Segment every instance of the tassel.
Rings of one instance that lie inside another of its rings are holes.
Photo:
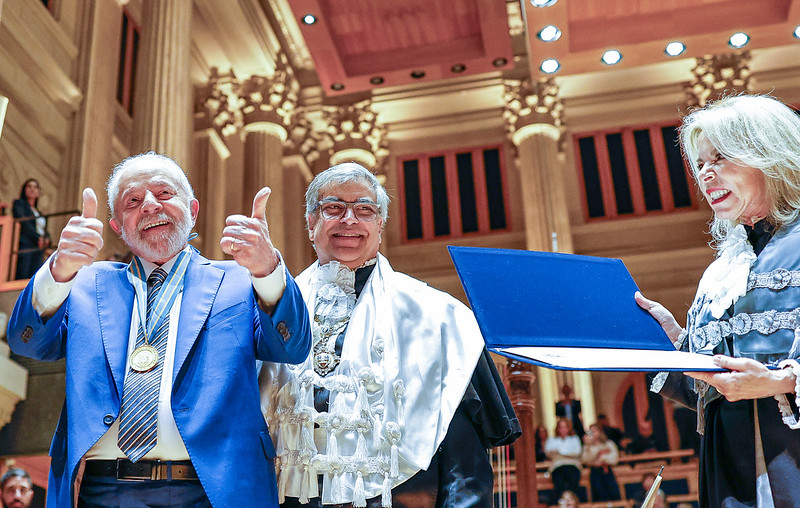
[[[338,445],[336,436],[334,431],[332,430],[329,435],[327,446],[327,455],[332,458],[338,456]]]
[[[276,447],[276,455],[283,457],[287,452],[286,442],[285,435],[285,429],[284,431],[285,426],[279,426],[278,431],[278,435]]]
[[[358,471],[354,489],[353,498],[353,508],[363,508],[367,506],[366,501],[364,487],[364,483],[361,471]]]
[[[340,476],[338,473],[334,474],[331,482],[331,486],[333,502],[337,504],[341,503],[343,498],[342,493],[342,484]]]
[[[308,424],[303,424],[301,427],[301,435],[302,445],[299,449],[303,452],[307,452],[311,455],[317,454],[317,450],[313,435]]]
[[[396,444],[391,444],[390,461],[390,476],[393,478],[397,478],[399,475],[399,467],[398,448]]]
[[[294,404],[295,411],[300,411],[303,407],[305,405],[306,393],[307,392],[305,384],[299,382],[299,389],[297,393],[295,400],[295,406]]]
[[[304,465],[302,474],[300,495],[298,499],[299,503],[303,504],[307,504],[309,502],[310,480],[308,472],[310,468],[306,465]]]
[[[364,387],[363,383],[359,383],[356,401],[356,408],[360,417],[364,417],[364,416],[369,414],[369,406],[367,398],[366,388]]]
[[[384,480],[382,485],[381,508],[391,508],[392,506],[391,482],[390,482],[388,474],[384,473]]]
[[[362,429],[358,429],[357,447],[353,457],[357,461],[362,462],[366,460],[367,453],[366,452],[366,441]]]
[[[278,493],[279,503],[284,503],[285,501],[286,488],[288,473],[283,465],[282,465],[279,472]]]

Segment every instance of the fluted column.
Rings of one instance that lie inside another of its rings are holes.
[[[142,44],[138,57],[134,111],[134,151],[153,150],[173,157],[183,168],[189,161],[190,137],[192,133],[190,63],[192,0],[143,0]]]
[[[506,83],[506,109],[504,113],[509,133],[516,149],[521,179],[523,204],[525,212],[527,246],[528,250],[572,252],[572,242],[566,198],[563,180],[564,158],[559,148],[559,143],[562,133],[562,107],[558,94],[558,88],[551,78],[531,84],[527,81]]]
[[[225,225],[226,213],[225,205],[226,189],[226,163],[230,156],[230,152],[216,130],[207,127],[207,129],[195,131],[193,138],[192,163],[188,176],[194,188],[196,196],[200,203],[199,213],[195,230],[199,235],[196,242],[206,257],[220,260],[224,255],[219,243]]]
[[[245,203],[251,202],[256,192],[265,185],[273,189],[267,204],[267,219],[273,244],[276,248],[281,249],[285,247],[287,243],[285,235],[284,218],[285,212],[284,208],[283,147],[283,143],[287,138],[286,129],[281,125],[271,122],[262,121],[246,124],[244,128],[245,136],[244,151],[244,175]],[[245,206],[247,215],[251,209]]]
[[[533,384],[536,379],[531,365],[514,360],[508,360],[509,395],[521,426],[522,436],[513,444],[516,467],[517,507],[531,507],[538,506],[538,492],[536,480],[535,424],[535,404],[532,395]]]

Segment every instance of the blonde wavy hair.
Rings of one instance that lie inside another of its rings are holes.
[[[704,134],[715,149],[726,158],[759,170],[765,175],[766,189],[770,210],[767,220],[777,228],[794,221],[800,214],[800,117],[794,110],[772,97],[761,95],[739,95],[721,99],[686,116],[680,129],[680,142],[696,181],[700,169],[697,163],[699,137]],[[719,248],[737,222],[714,216],[710,223],[710,231],[713,238],[712,247]]]

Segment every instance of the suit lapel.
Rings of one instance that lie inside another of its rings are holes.
[[[95,283],[100,327],[100,331],[108,364],[112,373],[117,391],[118,400],[121,400],[125,373],[133,304],[135,292],[128,280],[126,267],[113,271],[95,274]]]
[[[222,281],[224,271],[210,265],[209,261],[193,250],[191,259],[185,275],[175,353],[175,359],[173,371],[173,383],[200,333],[201,329],[209,314]]]

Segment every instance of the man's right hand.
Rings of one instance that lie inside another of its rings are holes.
[[[103,229],[103,223],[97,219],[97,198],[94,191],[89,187],[83,190],[83,203],[81,215],[72,217],[62,231],[56,252],[51,259],[50,269],[55,281],[61,283],[71,280],[83,266],[90,265],[96,258],[103,245],[102,233]]]

